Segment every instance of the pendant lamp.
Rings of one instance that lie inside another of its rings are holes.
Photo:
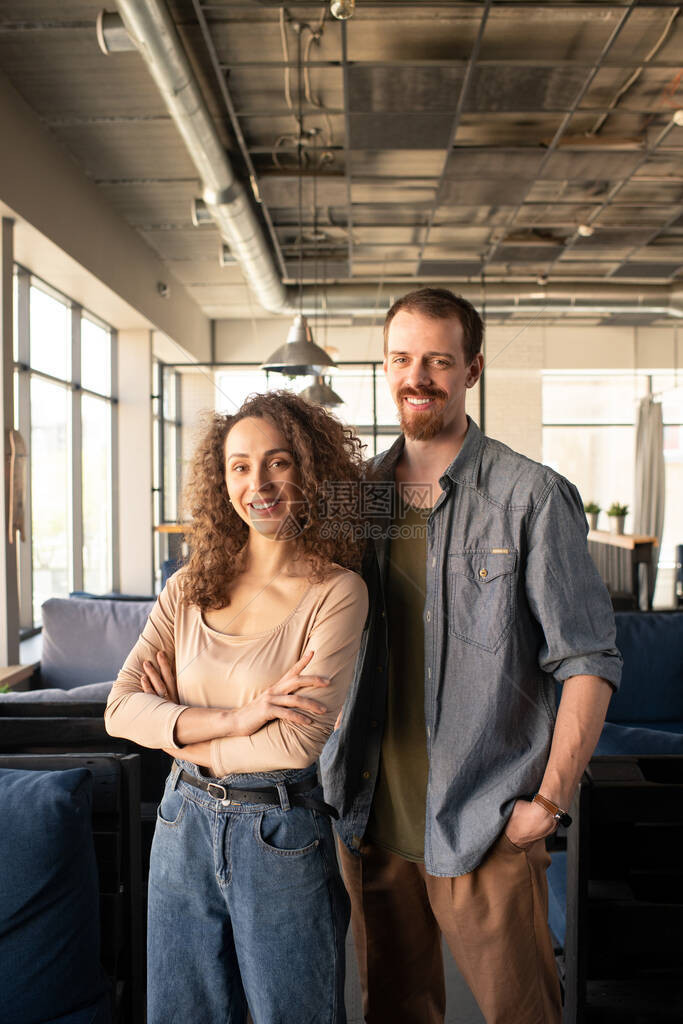
[[[327,407],[337,406],[343,404],[343,400],[324,379],[322,375],[318,375],[313,383],[301,391],[299,395],[309,402]]]
[[[319,375],[325,367],[334,367],[335,363],[327,353],[313,341],[312,333],[306,316],[301,313],[296,315],[288,334],[286,343],[278,348],[261,367],[265,370],[282,373],[288,376]]]

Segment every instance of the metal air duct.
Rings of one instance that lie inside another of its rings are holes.
[[[266,309],[275,313],[295,311],[287,299],[287,292],[281,281],[269,247],[253,209],[251,199],[235,174],[216,130],[173,21],[163,0],[116,0],[116,5],[128,33],[146,62],[202,180],[204,201],[260,304]]]

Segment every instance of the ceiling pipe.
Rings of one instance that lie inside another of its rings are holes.
[[[255,214],[251,196],[236,177],[164,0],[115,0],[124,28],[147,64],[202,180],[204,203],[261,306],[272,313],[313,315],[323,312],[329,316],[383,316],[384,310],[409,289],[437,282],[414,280],[378,295],[376,284],[339,285],[329,289],[323,311],[319,289],[307,285],[301,291],[283,286],[268,241]],[[645,314],[683,318],[678,298],[667,286],[561,284],[527,284],[491,284],[486,286],[487,314],[497,315],[523,311],[562,314]],[[102,14],[99,32],[110,50],[127,48],[114,14]],[[449,281],[439,284],[468,296],[476,306],[481,302],[481,287]]]
[[[295,312],[277,270],[268,244],[254,211],[251,199],[243,185],[236,177],[189,62],[175,25],[163,0],[115,0],[125,28],[141,54],[184,141],[202,181],[204,202],[242,270],[259,303],[271,313]]]
[[[573,314],[650,315],[683,319],[683,305],[674,304],[668,286],[649,285],[645,286],[609,284],[551,284],[541,287],[536,284],[486,284],[486,315],[499,315],[517,312],[546,312],[550,314]],[[432,285],[453,290],[467,298],[478,308],[482,303],[482,294],[480,285],[459,284],[452,281],[438,282],[416,281],[412,284],[403,283],[398,287],[387,287],[378,295],[377,286],[368,284],[340,285],[327,291],[323,310],[319,291],[310,285],[303,288],[301,299],[302,312],[308,316],[323,313],[328,317],[356,316],[365,317],[374,315],[382,319],[386,309],[413,287]]]

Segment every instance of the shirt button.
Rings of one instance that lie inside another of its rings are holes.
[[[436,565],[436,557],[433,557],[432,560],[432,567],[435,567]]]
[[[479,576],[482,578],[486,578],[488,575],[487,569],[483,568],[479,570]]]
[[[368,770],[364,770],[362,774],[363,779],[367,780],[371,778],[371,774]]]
[[[431,669],[429,666],[427,670],[428,678],[431,679]]]
[[[426,621],[429,622],[431,621],[431,615],[430,611],[427,611],[426,616]]]

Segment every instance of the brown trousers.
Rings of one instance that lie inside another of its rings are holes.
[[[441,944],[442,933],[488,1024],[559,1024],[561,1017],[560,990],[547,919],[547,867],[550,861],[542,839],[523,852],[502,835],[475,870],[460,877],[437,877],[427,874],[423,864],[416,864],[371,844],[362,844],[359,857],[352,854],[340,843],[340,860],[352,907],[352,923],[367,1024],[444,1024],[445,990]]]

